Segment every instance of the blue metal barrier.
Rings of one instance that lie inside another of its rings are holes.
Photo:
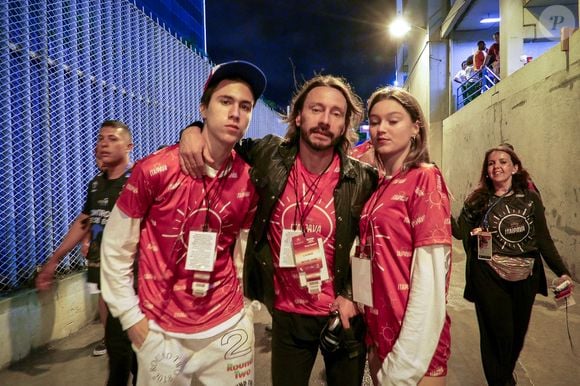
[[[135,148],[133,158],[138,159],[152,152],[160,145],[175,143],[180,129],[200,116],[197,106],[212,64],[147,16],[129,1],[117,0],[94,1],[90,0],[12,0],[0,2],[0,175],[0,295],[26,286],[38,265],[43,263],[61,241],[70,224],[82,209],[88,182],[96,172],[94,150],[99,124],[106,119],[119,119],[128,124],[134,135]],[[260,137],[270,133],[284,134],[285,128],[277,114],[260,101],[256,107],[248,136]],[[57,272],[62,274],[83,269],[86,263],[76,250],[63,260]]]
[[[491,88],[496,84],[501,81],[500,77],[496,74],[493,71],[490,67],[485,67],[478,71],[475,72],[456,89],[456,108],[459,109],[473,100],[478,96]]]

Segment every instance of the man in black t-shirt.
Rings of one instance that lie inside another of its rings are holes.
[[[58,247],[43,266],[36,279],[36,287],[40,290],[47,290],[51,287],[56,269],[62,258],[67,254],[89,234],[90,242],[87,255],[88,265],[88,284],[90,293],[99,293],[99,313],[101,321],[105,327],[105,341],[98,344],[93,352],[96,355],[102,355],[108,352],[110,371],[107,385],[126,385],[131,367],[135,365],[130,343],[122,329],[118,320],[109,316],[106,306],[100,294],[100,246],[103,230],[106,224],[110,213],[129,175],[129,155],[133,148],[132,137],[129,128],[121,121],[109,120],[102,123],[99,132],[96,151],[97,156],[103,164],[104,170],[92,179],[89,184],[85,204],[82,211],[72,224]]]
[[[100,247],[103,231],[114,205],[130,174],[129,169],[125,169],[125,172],[119,178],[111,179],[107,170],[100,173],[92,179],[88,186],[87,197],[82,212],[90,218],[90,242],[87,255],[88,265],[88,282],[93,283],[100,289]]]

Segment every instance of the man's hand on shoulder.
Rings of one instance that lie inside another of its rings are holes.
[[[205,142],[202,137],[203,123],[198,121],[196,121],[182,130],[180,134],[179,153],[180,165],[183,173],[196,177],[202,177],[205,173],[205,161],[212,163],[213,161],[210,157],[209,153],[205,151]]]

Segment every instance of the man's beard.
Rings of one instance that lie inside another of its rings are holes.
[[[299,129],[301,138],[312,150],[319,151],[324,151],[335,147],[341,140],[343,136],[334,137],[332,133],[328,130],[323,129],[319,127],[315,127],[308,130],[306,130],[300,127]],[[310,135],[308,135],[314,133],[318,133],[326,136],[330,138],[330,143],[326,144],[313,143],[310,139]]]

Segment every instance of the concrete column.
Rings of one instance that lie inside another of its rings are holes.
[[[500,28],[500,77],[505,78],[523,66],[520,61],[520,57],[523,53],[523,5],[521,1],[507,0],[500,0],[500,15],[501,19]]]
[[[408,77],[404,85],[417,99],[422,108],[430,127],[428,138],[431,159],[442,167],[442,121],[448,116],[449,106],[449,78],[448,74],[449,48],[448,39],[440,39],[441,25],[449,8],[447,0],[408,0],[405,4],[404,17],[412,24],[420,28],[414,28],[405,36],[406,57],[408,68]]]
[[[449,10],[449,2],[445,0],[430,0],[425,2],[427,3],[427,11],[426,18],[429,22],[428,30],[429,34],[429,52],[428,56],[429,82],[429,101],[427,106],[424,106],[425,112],[428,116],[430,126],[429,141],[429,149],[432,161],[436,162],[440,167],[444,167],[442,164],[443,141],[442,124],[443,120],[448,116],[449,106],[449,74],[449,47],[448,40],[440,37],[442,21]]]

